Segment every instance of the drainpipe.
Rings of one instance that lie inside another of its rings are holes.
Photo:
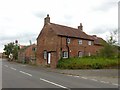
[[[84,47],[84,57],[85,55],[86,52],[85,51],[86,47]]]
[[[60,55],[61,53],[60,57],[62,60],[62,35],[61,37],[61,42],[60,45],[61,43],[60,51]]]
[[[69,46],[66,38],[66,44],[68,51],[68,59],[70,57],[69,52],[70,51]],[[67,38],[68,38],[68,37],[67,36]]]

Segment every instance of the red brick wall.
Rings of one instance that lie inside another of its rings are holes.
[[[47,59],[46,61],[43,57],[43,54],[44,50],[47,50],[47,52],[51,52],[51,62],[50,66],[51,68],[55,68],[59,59],[61,58],[61,49],[62,47],[62,51],[68,51],[68,49],[66,45],[66,37],[59,36],[58,37],[55,33],[50,27],[51,26],[48,25],[44,26],[42,31],[41,32],[40,36],[38,36],[37,41],[37,64],[46,65],[47,65]],[[71,43],[69,44],[68,44],[70,51],[70,57],[78,57],[78,52],[81,51],[82,51],[84,55],[88,55],[89,51],[91,54],[92,55],[96,54],[96,51],[100,51],[98,50],[101,49],[101,46],[94,45],[94,43],[92,40],[92,45],[88,45],[88,41],[90,40],[84,40],[82,41],[82,45],[79,45],[78,42],[79,39],[75,38],[69,38],[71,39]]]
[[[32,44],[34,45],[29,46],[24,50],[19,51],[18,54],[18,60],[21,62],[27,58],[29,59],[29,60],[34,58],[35,60],[35,53],[32,49],[35,47],[36,49],[36,45]]]
[[[51,52],[51,60],[54,60],[52,61],[51,62],[51,66],[52,64],[51,68],[53,66],[54,68],[55,62],[53,62],[57,60],[56,59],[57,55],[56,57],[56,52],[57,46],[56,48],[57,44],[57,37],[54,32],[50,27],[44,26],[43,29],[45,30],[42,30],[40,35],[37,39],[37,64],[46,65],[47,65],[47,59],[46,61],[43,57],[43,54],[44,50],[47,50],[47,52]]]

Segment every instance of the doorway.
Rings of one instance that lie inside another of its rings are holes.
[[[46,63],[50,64],[51,60],[51,53],[48,53],[48,62]]]

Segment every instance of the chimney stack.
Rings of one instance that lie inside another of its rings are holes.
[[[83,31],[83,27],[81,22],[79,27],[78,25],[78,30],[79,30]]]
[[[50,24],[50,18],[48,13],[46,18],[44,18],[44,25],[48,24],[49,22]]]

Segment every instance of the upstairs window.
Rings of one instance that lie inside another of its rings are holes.
[[[88,41],[88,45],[92,45],[92,41]]]
[[[63,53],[63,58],[68,58],[68,53],[69,52],[65,51]]]
[[[70,44],[71,39],[69,38],[67,38],[67,44]]]
[[[43,54],[44,59],[47,59],[47,52],[48,51],[44,50],[44,56]]]
[[[32,51],[36,51],[36,48],[34,47],[33,46]]]
[[[82,40],[79,39],[78,42],[78,44],[82,45],[80,44],[82,44]]]

